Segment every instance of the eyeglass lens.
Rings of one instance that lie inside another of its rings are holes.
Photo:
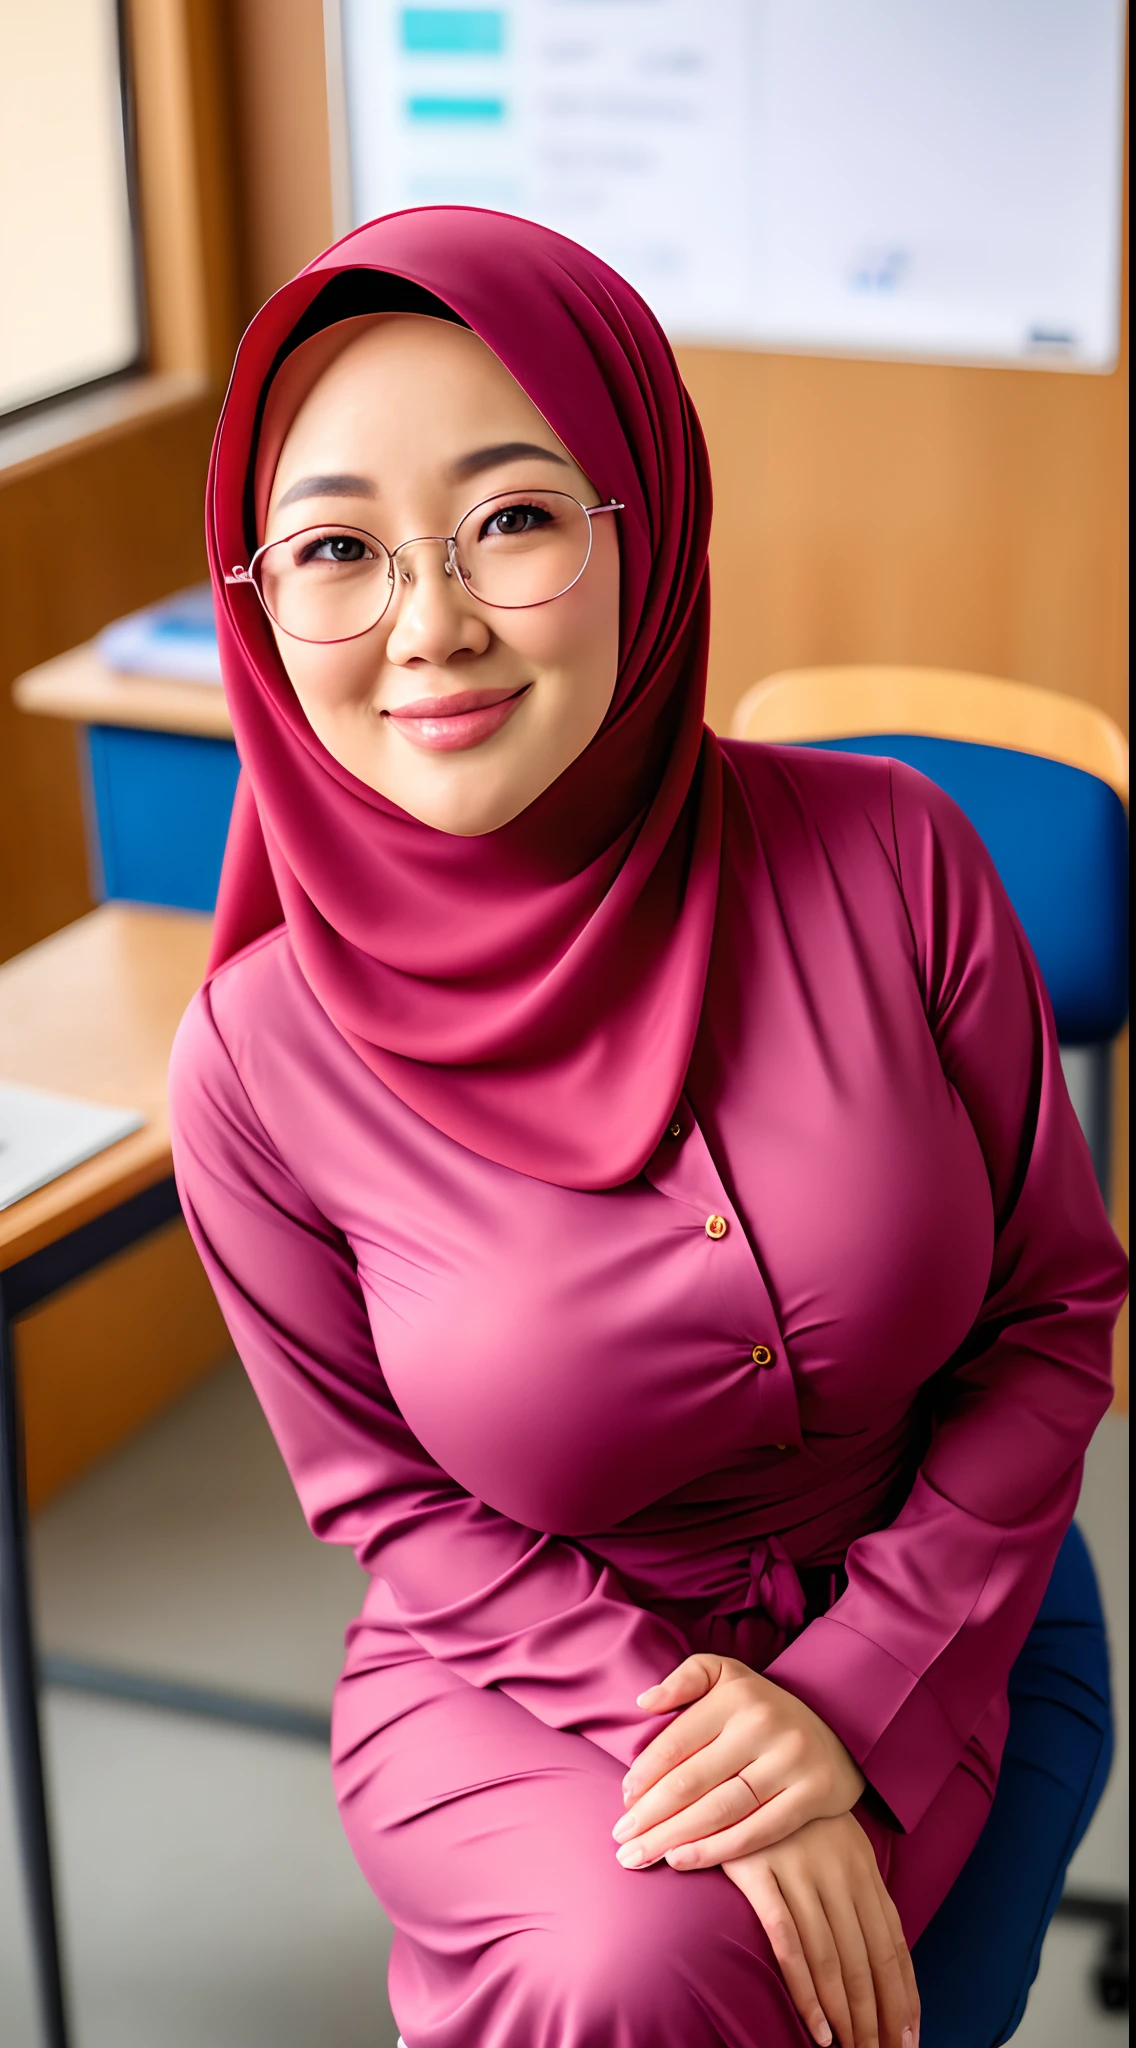
[[[501,609],[519,609],[548,602],[568,589],[581,575],[591,548],[591,523],[583,506],[563,492],[528,490],[502,493],[473,507],[462,519],[454,536],[453,563],[468,594]],[[414,576],[414,552],[394,563],[385,546],[362,530],[331,525],[302,531],[263,550],[255,570],[262,598],[272,618],[290,637],[322,643],[357,637],[378,623],[392,599],[396,574]]]

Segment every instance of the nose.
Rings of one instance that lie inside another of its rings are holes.
[[[440,537],[428,536],[403,542],[393,554],[394,586],[391,601],[392,622],[387,639],[387,659],[400,666],[418,661],[438,667],[456,655],[485,653],[492,638],[489,626],[465,590],[453,566],[451,543]]]
[[[441,536],[422,536],[403,541],[392,553],[391,560],[397,579],[405,583],[413,583],[417,574],[412,557],[408,554],[407,550],[435,547],[440,547],[445,551],[440,566],[448,578],[453,576],[452,560],[453,542]]]

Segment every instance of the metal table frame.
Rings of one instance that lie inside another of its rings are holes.
[[[39,1715],[41,1683],[194,1716],[328,1746],[329,1718],[289,1704],[257,1699],[150,1675],[106,1668],[63,1656],[37,1658],[29,1578],[24,1448],[13,1333],[16,1318],[181,1215],[174,1179],[168,1176],[0,1272],[0,1662],[16,1818],[44,2048],[68,2048],[69,2030]]]
[[[16,1318],[181,1214],[174,1182],[169,1176],[0,1272],[0,1656],[15,1806],[44,2041],[51,2048],[67,2048],[68,2032],[39,1718],[40,1673],[36,1655],[28,1569],[27,1516],[23,1437],[12,1325]]]

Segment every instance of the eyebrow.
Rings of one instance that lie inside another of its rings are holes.
[[[514,441],[483,448],[461,458],[450,466],[449,475],[454,482],[467,480],[488,469],[508,462],[536,457],[567,467],[571,466],[564,457],[549,448],[522,441]]]
[[[375,498],[377,494],[374,484],[367,478],[345,473],[304,476],[290,487],[279,501],[279,509],[309,497],[356,497]]]
[[[523,441],[514,441],[483,448],[458,459],[450,468],[449,475],[454,482],[467,480],[491,468],[508,462],[537,457],[565,467],[571,466],[566,459],[551,449]],[[374,482],[364,477],[347,473],[312,474],[301,478],[286,491],[278,502],[278,510],[305,499],[316,497],[361,497],[373,499],[379,496]]]

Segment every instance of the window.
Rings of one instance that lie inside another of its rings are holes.
[[[138,363],[142,348],[140,296],[122,67],[122,24],[116,0],[16,0],[2,9],[0,60],[0,416],[125,371]]]

